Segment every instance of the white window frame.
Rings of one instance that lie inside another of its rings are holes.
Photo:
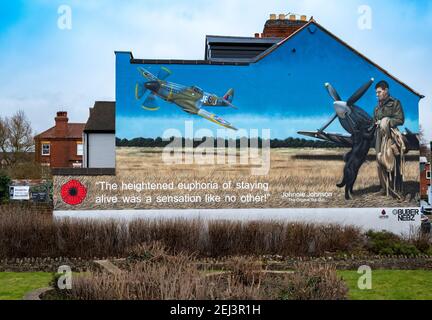
[[[83,156],[84,154],[84,147],[83,143],[77,143],[76,150],[76,155],[79,156]],[[79,152],[79,146],[81,146],[81,155]]]
[[[431,172],[432,171],[428,170],[426,172],[426,179],[431,180]]]
[[[42,143],[41,146],[41,155],[44,156],[49,156],[50,154],[50,145],[51,147],[50,143]],[[48,153],[44,153],[44,146],[48,146]]]

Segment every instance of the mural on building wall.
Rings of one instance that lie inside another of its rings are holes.
[[[205,110],[203,107],[230,107],[236,109],[232,102],[234,95],[234,90],[230,89],[223,97],[219,97],[214,94],[207,93],[197,86],[190,86],[190,87],[164,80],[172,73],[167,67],[161,67],[157,77],[142,67],[136,68],[146,81],[136,82],[135,91],[135,99],[144,101],[141,106],[144,110],[151,111],[156,111],[160,108],[157,102],[156,96],[181,108],[186,113],[200,116],[221,126],[235,130],[238,130],[228,122],[220,117]]]
[[[287,41],[281,42],[249,63],[209,63],[135,60],[130,53],[120,52],[116,53],[116,177],[108,178],[106,182],[116,184],[117,190],[108,190],[105,195],[118,195],[116,203],[99,201],[89,197],[78,208],[133,208],[138,209],[201,208],[394,208],[419,206],[418,104],[421,96],[404,84],[312,22]],[[93,184],[89,183],[89,194],[101,194],[99,189],[91,191]]]

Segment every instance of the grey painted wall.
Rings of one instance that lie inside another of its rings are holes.
[[[84,166],[86,167],[88,161],[88,168],[115,168],[115,134],[107,133],[92,133],[88,134],[85,134],[84,145]]]

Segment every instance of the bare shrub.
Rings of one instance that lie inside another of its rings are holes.
[[[156,251],[147,251],[150,255],[157,258],[137,262],[128,270],[116,275],[108,274],[96,274],[88,276],[77,277],[71,290],[66,294],[69,299],[88,300],[168,300],[177,299],[181,300],[238,299],[262,299],[259,286],[254,284],[246,285],[229,276],[206,277],[205,272],[199,271],[192,256],[186,254],[168,255],[160,252],[160,247],[155,246]]]
[[[228,262],[227,268],[231,273],[231,274],[235,280],[246,285],[252,285],[257,283],[261,283],[264,274],[263,263],[259,261],[252,257],[232,257]]]
[[[282,296],[282,298],[290,300],[343,300],[347,299],[348,289],[343,279],[337,275],[335,267],[330,265],[323,265],[311,263],[300,263],[295,266],[295,271],[292,277],[286,281],[286,288]]]
[[[329,252],[334,253],[339,252],[350,253],[365,247],[364,236],[359,229],[347,226],[276,222],[209,221],[180,219],[168,220],[136,220],[126,223],[110,220],[72,220],[68,219],[54,220],[49,216],[34,213],[28,209],[9,206],[0,206],[0,258],[41,257],[79,257],[83,258],[126,257],[129,251],[135,246],[146,243],[159,242],[171,254],[182,252],[192,253],[205,257],[276,255],[285,256],[319,256]]]
[[[156,242],[146,243],[136,245],[130,248],[127,252],[127,259],[131,261],[158,260],[167,255],[167,248],[161,242],[157,241]]]
[[[145,250],[151,258],[131,264],[127,270],[117,274],[100,273],[81,275],[74,278],[72,289],[67,291],[57,291],[58,299],[91,300],[226,300],[259,300],[274,299],[307,300],[335,300],[346,299],[348,291],[343,281],[337,277],[335,269],[326,265],[300,264],[296,266],[296,271],[293,275],[287,274],[272,274],[264,273],[260,264],[250,258],[239,257],[231,260],[229,264],[230,272],[213,275],[207,270],[199,270],[193,256],[184,253],[173,255],[166,254],[161,248],[159,243],[152,248],[150,244]]]

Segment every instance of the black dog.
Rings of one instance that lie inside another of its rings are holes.
[[[374,128],[369,127],[364,127],[362,128],[356,128],[352,136],[353,143],[352,150],[345,155],[344,158],[345,163],[343,179],[341,183],[337,184],[337,187],[341,188],[345,187],[345,199],[348,200],[352,199],[353,188],[357,178],[360,169],[364,162],[365,162],[374,137]]]

